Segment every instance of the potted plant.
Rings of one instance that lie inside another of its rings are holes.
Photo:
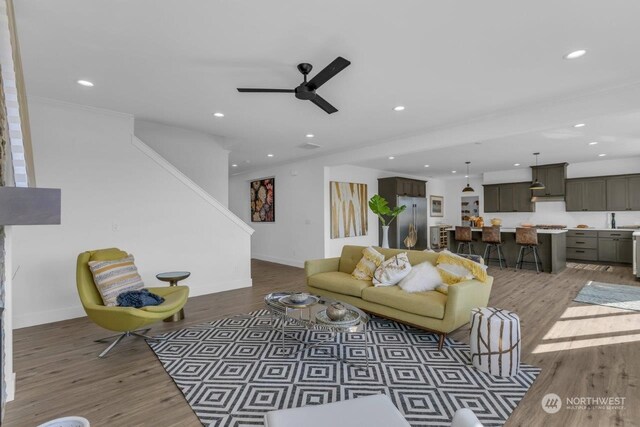
[[[383,234],[382,243],[382,248],[389,248],[388,235],[389,224],[401,213],[406,209],[406,205],[399,206],[392,209],[388,206],[387,200],[376,193],[369,201],[369,207],[373,213],[377,215],[382,225],[382,230]]]

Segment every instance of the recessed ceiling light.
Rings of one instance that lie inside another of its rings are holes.
[[[235,168],[235,167],[239,166],[236,164],[232,164],[231,166]]]
[[[465,175],[465,178],[469,178],[469,175]]]
[[[392,109],[395,111],[401,111],[405,110],[405,107],[401,105],[397,106]]]
[[[456,170],[452,170],[452,171],[450,172],[454,174],[458,172]]]
[[[93,87],[94,85],[91,81],[85,80],[77,80],[77,83],[82,86],[89,87]]]
[[[585,124],[583,123],[580,123],[576,124],[572,127],[576,128],[580,128],[585,126]]]
[[[430,167],[430,165],[426,164],[423,166],[426,168]]]
[[[593,142],[589,142],[589,145],[594,146],[592,145],[596,145],[599,143],[596,141],[591,141]]]
[[[270,158],[274,157],[274,154],[269,153],[268,155],[267,153],[267,157],[271,157]]]
[[[586,54],[586,50],[582,49],[574,51],[567,53],[564,57],[564,59],[576,59],[581,57]]]
[[[225,116],[223,113],[219,112],[215,112],[214,115],[216,117],[221,118]]]
[[[519,164],[521,163],[514,163],[514,167],[515,165],[516,167],[521,165]]]
[[[395,157],[393,156],[389,156],[388,159],[391,160],[395,159]]]
[[[316,135],[312,134],[306,134],[306,136],[305,134],[306,138],[312,138]]]
[[[602,153],[597,155],[600,157],[604,157],[607,155],[604,153]]]

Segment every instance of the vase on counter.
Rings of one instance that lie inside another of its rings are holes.
[[[616,229],[616,226],[615,213],[611,213],[611,227],[612,229]]]
[[[388,237],[389,226],[382,226],[382,243],[381,247],[384,248],[389,248],[389,244]]]

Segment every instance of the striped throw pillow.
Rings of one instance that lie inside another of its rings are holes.
[[[88,265],[93,275],[94,282],[101,296],[105,306],[116,306],[118,294],[128,291],[141,290],[145,286],[134,263],[134,257],[130,255],[127,257],[119,260],[103,261],[89,261]]]

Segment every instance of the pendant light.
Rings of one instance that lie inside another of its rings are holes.
[[[470,192],[475,192],[475,190],[470,186],[469,181],[469,169],[470,161],[466,161],[468,162],[465,162],[467,166],[466,165],[467,175],[467,182],[466,187],[461,191],[465,193]]]
[[[540,154],[538,151],[537,153],[533,153],[536,157],[535,166],[536,164],[535,173],[535,178],[529,188],[531,190],[540,190],[545,189],[545,185],[538,180],[538,168],[537,170],[538,162],[538,157]]]

